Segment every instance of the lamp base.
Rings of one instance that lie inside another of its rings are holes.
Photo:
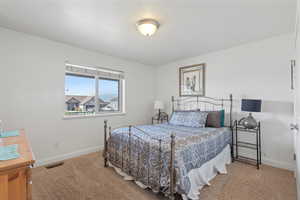
[[[257,123],[255,119],[253,117],[251,113],[249,113],[249,116],[245,118],[241,121],[241,125],[248,129],[255,129],[257,127]]]

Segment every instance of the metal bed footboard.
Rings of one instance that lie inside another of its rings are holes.
[[[131,164],[132,148],[134,148],[131,143],[134,138],[136,144],[141,142],[147,144],[148,150],[148,158],[150,158],[150,150],[152,142],[157,142],[158,148],[158,158],[157,158],[159,165],[159,170],[157,182],[157,188],[151,188],[150,179],[150,174],[151,166],[148,165],[147,170],[147,178],[148,182],[147,186],[149,186],[152,190],[165,193],[171,200],[175,199],[175,190],[176,176],[174,163],[175,155],[175,135],[173,134],[170,135],[170,141],[166,141],[152,137],[150,134],[142,130],[135,126],[130,125],[128,128],[128,132],[123,134],[128,134],[128,146],[129,164]],[[170,154],[169,171],[170,181],[169,186],[167,191],[163,191],[161,187],[161,174],[163,169],[162,162],[163,155],[162,146],[165,144],[170,145]],[[104,122],[104,149],[103,153],[104,161],[104,167],[108,167],[109,155],[111,153],[118,153],[116,152],[109,152],[108,147],[109,143],[109,139],[111,136],[111,132],[112,130],[110,126],[108,126],[108,122],[106,119]],[[122,145],[121,154],[121,166],[116,166],[129,175],[133,177],[135,181],[139,181],[139,173],[140,167],[141,157],[140,155],[141,153],[138,149],[138,153],[137,160],[137,168],[138,172],[134,175],[129,166],[129,171],[126,172],[123,170],[124,150]],[[146,140],[132,133],[132,129],[137,129],[150,138],[150,140]],[[117,151],[116,149],[113,150]]]

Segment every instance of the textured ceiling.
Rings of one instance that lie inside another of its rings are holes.
[[[198,55],[217,50],[268,37],[292,32],[295,22],[296,0],[105,0],[0,0],[0,26],[32,34],[89,49],[98,51],[102,53],[127,59],[150,65],[161,65],[176,60]],[[141,19],[150,17],[156,19],[160,22],[161,26],[157,33],[149,38],[142,35],[136,31],[135,22]]]

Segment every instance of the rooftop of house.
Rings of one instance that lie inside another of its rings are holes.
[[[72,95],[66,95],[65,98],[65,102],[68,103],[72,100],[74,101],[78,101],[78,103],[83,104],[85,104],[94,99],[94,96],[88,96]],[[106,102],[100,98],[99,97],[99,102],[102,103],[108,103]]]

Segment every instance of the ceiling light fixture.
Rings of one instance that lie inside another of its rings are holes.
[[[157,30],[158,29],[160,24],[159,23],[159,22],[153,19],[141,19],[143,20],[139,20],[136,25],[137,25],[137,29],[138,29],[140,33],[146,36],[150,36],[154,34]]]

